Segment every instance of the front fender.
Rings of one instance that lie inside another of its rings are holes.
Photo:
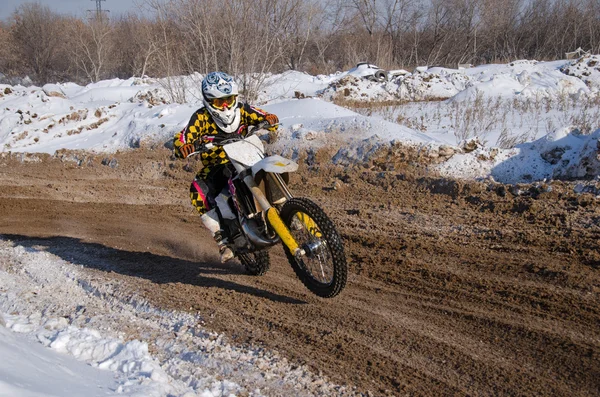
[[[252,167],[252,172],[255,176],[259,171],[263,170],[269,173],[275,173],[280,174],[288,172],[295,172],[298,168],[298,164],[291,160],[278,155],[273,155],[263,159],[256,163]]]

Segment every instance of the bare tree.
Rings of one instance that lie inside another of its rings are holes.
[[[376,31],[378,26],[379,14],[379,10],[377,4],[377,0],[351,0],[351,4],[357,12],[357,14],[362,22],[364,27],[370,36],[373,36]]]
[[[158,55],[162,45],[160,38],[161,27],[155,22],[140,17],[136,15],[131,14],[114,23],[114,37],[118,38],[114,46],[114,59],[118,61],[117,68],[123,77],[134,76],[145,76],[149,70],[156,64]]]
[[[332,73],[342,67],[347,63],[339,51],[342,39],[349,26],[354,15],[344,0],[327,0],[316,13],[320,16],[316,21],[316,27],[311,41],[314,51],[313,60],[316,70],[320,70],[327,73]]]
[[[19,71],[23,69],[22,63],[22,59],[18,56],[18,52],[13,39],[11,33],[5,25],[0,23],[0,72],[5,75],[9,76],[18,75]]]
[[[414,0],[384,0],[383,27],[386,34],[391,41],[393,46],[392,62],[398,63],[402,63],[404,45],[403,38],[407,36],[415,24],[415,18],[418,14],[416,13],[417,7]]]
[[[62,55],[58,50],[64,38],[61,29],[61,25],[62,17],[50,10],[47,6],[43,6],[38,3],[25,3],[13,14],[13,23],[11,27],[11,34],[15,47],[24,63],[33,73],[34,80],[38,82],[46,82],[52,75],[54,71],[54,64]]]
[[[585,27],[587,30],[587,34],[589,38],[589,49],[592,53],[596,54],[600,53],[600,24],[597,22],[600,21],[600,0],[587,0],[584,12],[587,17],[585,23]]]
[[[539,59],[543,58],[543,54],[552,34],[551,31],[556,28],[552,20],[552,0],[531,0],[524,5],[517,29],[519,35],[523,38],[521,42],[521,56],[529,58]],[[487,51],[492,55],[493,49],[491,48]]]
[[[185,30],[181,30],[178,25],[179,17],[176,11],[182,10],[177,6],[183,3],[173,1],[166,3],[159,0],[146,0],[146,4],[155,14],[154,26],[156,30],[153,36],[157,50],[157,75],[166,77],[160,83],[169,95],[172,102],[181,103],[187,102],[187,95],[185,81],[179,76],[185,72],[185,64],[186,54],[192,49],[195,42],[190,43]],[[201,65],[203,60],[199,54],[196,61],[196,65]]]
[[[39,83],[55,80],[96,81],[102,78],[151,75],[168,78],[164,81],[174,100],[182,102],[186,100],[185,80],[175,76],[197,76],[215,70],[227,71],[240,79],[245,94],[252,98],[259,91],[267,72],[278,72],[289,69],[308,71],[312,73],[330,73],[353,66],[357,61],[365,60],[386,68],[397,66],[409,67],[421,64],[454,66],[458,63],[502,62],[517,58],[556,59],[578,47],[600,53],[600,0],[426,0],[241,0],[142,0],[149,9],[148,17],[129,16],[113,21],[103,18],[87,20],[62,17],[35,3],[24,4],[15,13],[12,19],[0,27],[0,73],[31,76]]]
[[[103,77],[108,68],[108,64],[110,60],[110,52],[114,44],[110,36],[112,28],[109,19],[102,16],[98,16],[87,21],[78,23],[74,25],[72,31],[76,44],[72,50],[72,55],[77,67],[84,73],[90,82],[97,82]]]
[[[421,42],[423,44],[423,54],[428,54],[423,58],[426,64],[437,64],[440,60],[446,44],[451,38],[451,27],[452,11],[446,1],[442,0],[433,0],[429,11],[427,14],[427,23],[423,27],[423,34],[424,38]]]
[[[281,3],[280,17],[281,21],[281,33],[277,38],[278,45],[281,47],[279,51],[283,54],[283,61],[285,66],[290,69],[295,70],[299,68],[302,63],[308,45],[318,25],[322,20],[319,16],[322,10],[318,3],[312,0],[286,0]]]

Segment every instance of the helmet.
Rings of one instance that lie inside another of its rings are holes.
[[[240,124],[240,112],[237,101],[238,91],[238,86],[231,75],[221,72],[210,72],[202,81],[202,93],[204,105],[213,118],[219,128],[228,133],[236,131]]]

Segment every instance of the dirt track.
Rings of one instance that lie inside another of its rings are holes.
[[[215,244],[203,229],[186,196],[194,165],[171,160],[166,148],[111,156],[119,162],[115,168],[100,163],[106,156],[64,155],[64,159],[34,156],[21,163],[21,154],[0,158],[0,234],[17,242],[34,238],[49,251],[89,267],[99,277],[123,279],[134,293],[161,307],[201,312],[208,328],[225,333],[236,343],[251,343],[275,349],[293,361],[310,365],[334,382],[356,387],[356,392],[383,395],[600,395],[600,201],[589,195],[572,195],[572,186],[562,183],[533,188],[525,195],[515,196],[501,186],[440,180],[409,168],[385,172],[358,167],[352,170],[303,166],[292,179],[292,192],[319,202],[334,221],[345,241],[350,270],[347,288],[333,301],[314,298],[295,277],[280,248],[272,250],[273,268],[264,277],[247,276],[238,263],[223,265],[217,261]]]

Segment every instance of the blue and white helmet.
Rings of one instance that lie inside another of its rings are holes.
[[[239,93],[238,86],[233,77],[223,72],[210,72],[202,81],[202,92],[204,105],[212,116],[217,126],[225,132],[230,133],[236,131],[240,124],[240,111],[238,107],[237,97]]]

